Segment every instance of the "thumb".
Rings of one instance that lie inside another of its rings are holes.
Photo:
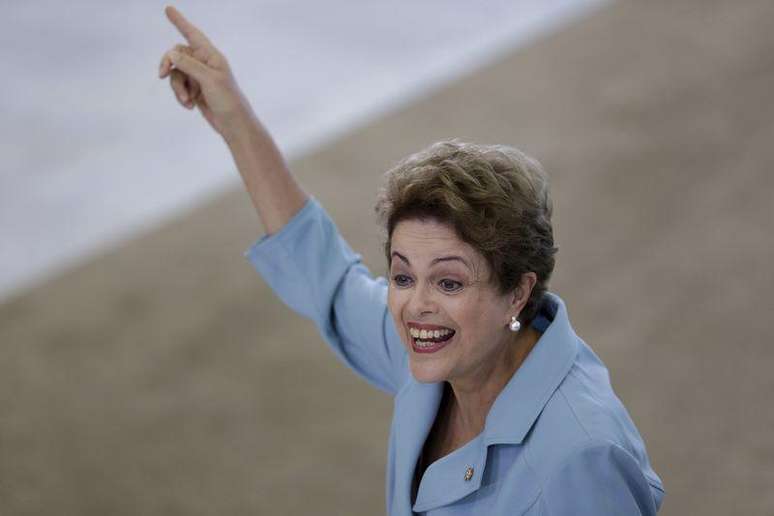
[[[170,54],[170,59],[177,69],[192,77],[197,81],[201,83],[209,82],[209,76],[210,70],[207,66],[191,56],[173,50]]]

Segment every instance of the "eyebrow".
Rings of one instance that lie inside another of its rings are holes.
[[[452,255],[448,256],[440,257],[436,258],[431,261],[430,266],[432,266],[439,262],[456,261],[462,262],[465,266],[472,270],[472,268],[468,262],[461,256]],[[410,266],[409,260],[404,256],[396,251],[392,251],[391,257],[397,257],[408,265]]]

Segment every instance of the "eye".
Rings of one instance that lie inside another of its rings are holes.
[[[396,274],[393,278],[393,282],[396,286],[401,287],[406,287],[410,284],[411,280],[411,278],[406,275],[402,274]]]
[[[454,292],[458,290],[462,287],[462,284],[458,281],[453,280],[449,279],[443,279],[438,283],[442,289],[447,292]]]

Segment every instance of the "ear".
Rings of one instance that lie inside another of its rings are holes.
[[[519,284],[512,294],[511,303],[511,314],[517,316],[523,309],[526,304],[537,281],[537,276],[535,272],[527,272],[522,274]]]

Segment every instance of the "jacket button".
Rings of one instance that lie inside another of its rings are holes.
[[[464,477],[465,482],[466,481],[470,481],[472,478],[474,474],[474,470],[473,467],[469,467],[471,466],[467,467]]]

